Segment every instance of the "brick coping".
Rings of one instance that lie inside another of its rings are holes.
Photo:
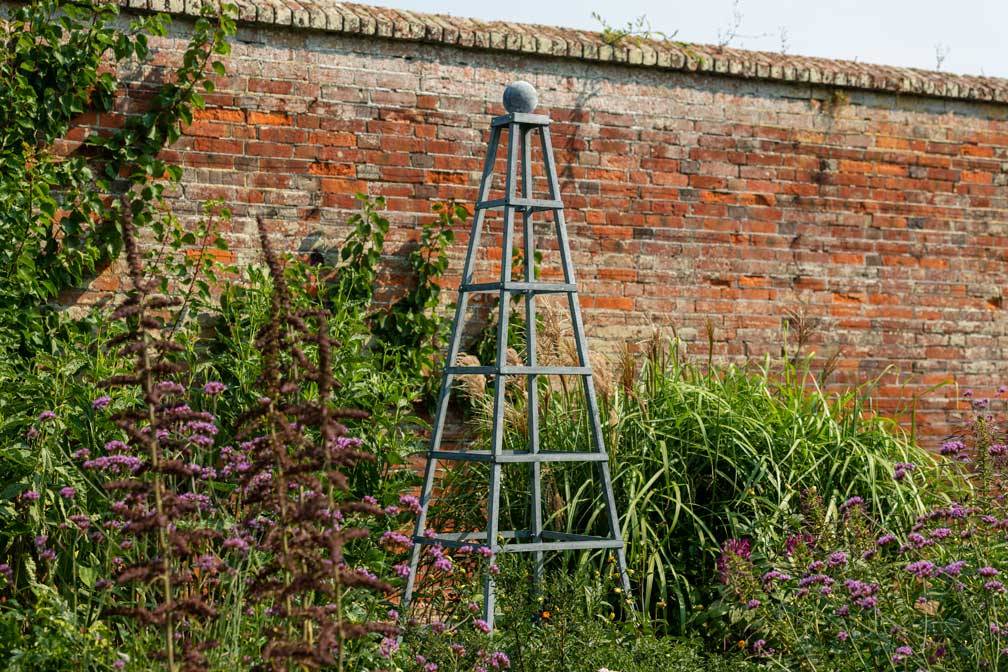
[[[983,102],[1008,103],[1008,79],[955,74],[850,61],[797,56],[681,42],[627,38],[615,45],[607,44],[597,32],[521,23],[480,21],[472,19],[325,0],[232,0],[239,8],[239,20],[245,23],[309,29],[326,32],[447,45],[456,47],[629,65],[655,69],[705,73],[745,79],[756,79]],[[123,8],[197,16],[204,0],[116,0]],[[206,0],[215,4],[220,0]]]

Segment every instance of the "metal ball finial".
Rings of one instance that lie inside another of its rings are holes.
[[[503,104],[507,112],[512,113],[530,113],[534,110],[538,103],[538,94],[535,88],[529,83],[525,81],[520,80],[511,83],[505,89],[503,95]]]

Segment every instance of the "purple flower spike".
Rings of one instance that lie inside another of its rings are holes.
[[[111,401],[111,397],[106,395],[97,398],[93,400],[92,405],[93,410],[99,410],[104,409],[108,407]]]
[[[66,499],[73,499],[76,494],[75,488],[69,486],[65,486],[59,490],[59,495]]]
[[[53,411],[47,410],[41,413],[38,417],[38,422],[45,422],[56,418],[56,414]]]
[[[34,490],[26,490],[21,496],[24,500],[29,501],[36,501],[40,498],[40,494]]]

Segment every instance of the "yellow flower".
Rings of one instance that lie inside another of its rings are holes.
[[[746,644],[745,640],[739,640],[737,644],[739,649],[744,649],[746,645]]]

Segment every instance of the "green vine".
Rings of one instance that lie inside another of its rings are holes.
[[[234,6],[204,7],[202,17],[196,21],[181,64],[150,99],[145,113],[128,117],[122,127],[111,131],[92,130],[76,150],[69,153],[63,140],[86,112],[101,115],[112,112],[120,83],[117,73],[126,66],[149,58],[148,37],[165,35],[170,18],[164,14],[136,17],[124,28],[119,27],[117,4],[91,1],[38,0],[15,9],[0,22],[0,208],[0,352],[28,357],[45,346],[59,321],[54,301],[66,290],[79,288],[119,255],[121,244],[118,195],[130,190],[130,207],[137,226],[147,226],[161,215],[165,187],[181,178],[181,169],[159,158],[160,151],[180,137],[182,125],[191,122],[192,109],[205,105],[202,93],[214,90],[206,68],[222,74],[225,66],[212,57],[229,53],[228,37],[235,32]]]

